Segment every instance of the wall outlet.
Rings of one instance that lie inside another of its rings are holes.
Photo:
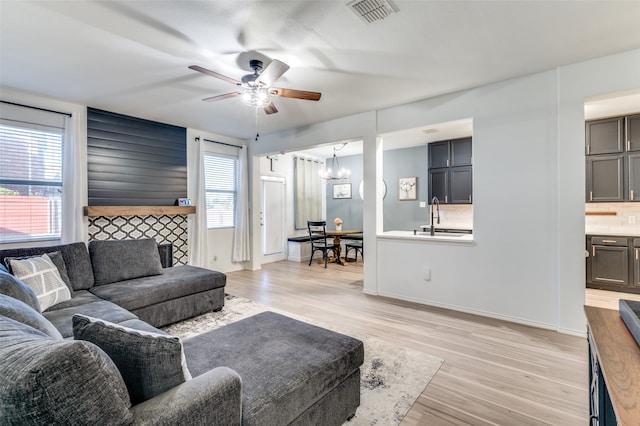
[[[426,202],[424,201],[420,201],[419,206],[421,208],[426,208]]]
[[[432,280],[431,279],[431,269],[429,268],[425,268],[423,271],[423,280],[428,281]]]
[[[628,217],[628,220],[629,224],[635,224],[636,222],[636,217],[633,215],[632,215]]]

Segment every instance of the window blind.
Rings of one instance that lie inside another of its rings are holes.
[[[60,239],[62,224],[62,176],[65,123],[64,115],[12,105],[2,104],[0,111],[0,144],[2,152],[0,156],[0,243],[18,242]]]
[[[237,158],[224,156],[217,154],[206,153],[204,159],[207,217],[207,222],[208,228],[218,228],[235,227],[234,221],[237,189],[236,180]]]

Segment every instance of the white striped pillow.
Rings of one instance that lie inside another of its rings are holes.
[[[57,268],[50,258],[46,253],[40,256],[23,259],[10,259],[11,268],[14,275],[30,287],[35,293],[38,299],[42,311],[58,303],[71,299],[71,295],[68,288],[62,279]]]

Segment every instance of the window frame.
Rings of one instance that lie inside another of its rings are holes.
[[[17,175],[13,177],[9,168],[6,175],[0,172],[0,187],[24,186],[28,188],[28,194],[15,195],[25,199],[37,196],[32,189],[43,188],[45,194],[51,191],[57,192],[58,196],[51,194],[41,196],[47,199],[47,219],[44,226],[48,226],[47,232],[41,233],[37,232],[32,221],[27,224],[28,232],[22,232],[14,228],[16,235],[11,235],[7,232],[0,235],[0,245],[25,244],[52,241],[60,241],[63,235],[64,209],[64,201],[63,197],[66,139],[66,132],[63,117],[60,126],[51,123],[59,120],[50,118],[52,114],[63,114],[47,111],[48,117],[43,117],[43,111],[34,112],[30,107],[15,107],[10,110],[3,104],[3,112],[0,118],[0,132],[3,136],[2,140],[8,144],[16,144],[20,139],[29,140],[28,146],[40,147],[46,149],[53,148],[55,155],[55,163],[51,163],[51,155],[47,155],[35,172],[43,178],[31,178]],[[44,175],[55,171],[56,175],[52,178],[48,178]],[[31,213],[32,201],[28,201],[27,207]],[[21,209],[20,204],[13,209]],[[11,211],[11,207],[7,207],[7,212]],[[37,160],[38,156],[32,157]]]
[[[205,180],[204,184],[205,190],[205,200],[208,200],[209,194],[217,194],[232,195],[233,209],[231,216],[232,224],[211,225],[209,216],[210,210],[206,205],[205,209],[207,221],[207,230],[231,229],[235,228],[238,190],[238,158],[239,157],[212,151],[205,151],[204,157],[204,172]],[[227,160],[231,160],[233,163],[233,174],[232,178],[233,186],[233,190],[225,189],[208,188],[207,186],[208,176],[207,158],[213,158]]]

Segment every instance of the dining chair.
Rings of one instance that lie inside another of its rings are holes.
[[[350,250],[355,250],[355,261],[357,262],[358,251],[360,251],[363,260],[364,257],[363,252],[363,245],[362,241],[353,240],[346,243],[345,244],[345,261],[348,257],[348,254]]]
[[[329,251],[333,252],[334,257],[336,257],[336,245],[327,241],[326,228],[326,221],[308,221],[308,229],[312,250],[309,265],[310,266],[312,262],[314,253],[321,250],[326,268],[329,259],[328,253]]]

